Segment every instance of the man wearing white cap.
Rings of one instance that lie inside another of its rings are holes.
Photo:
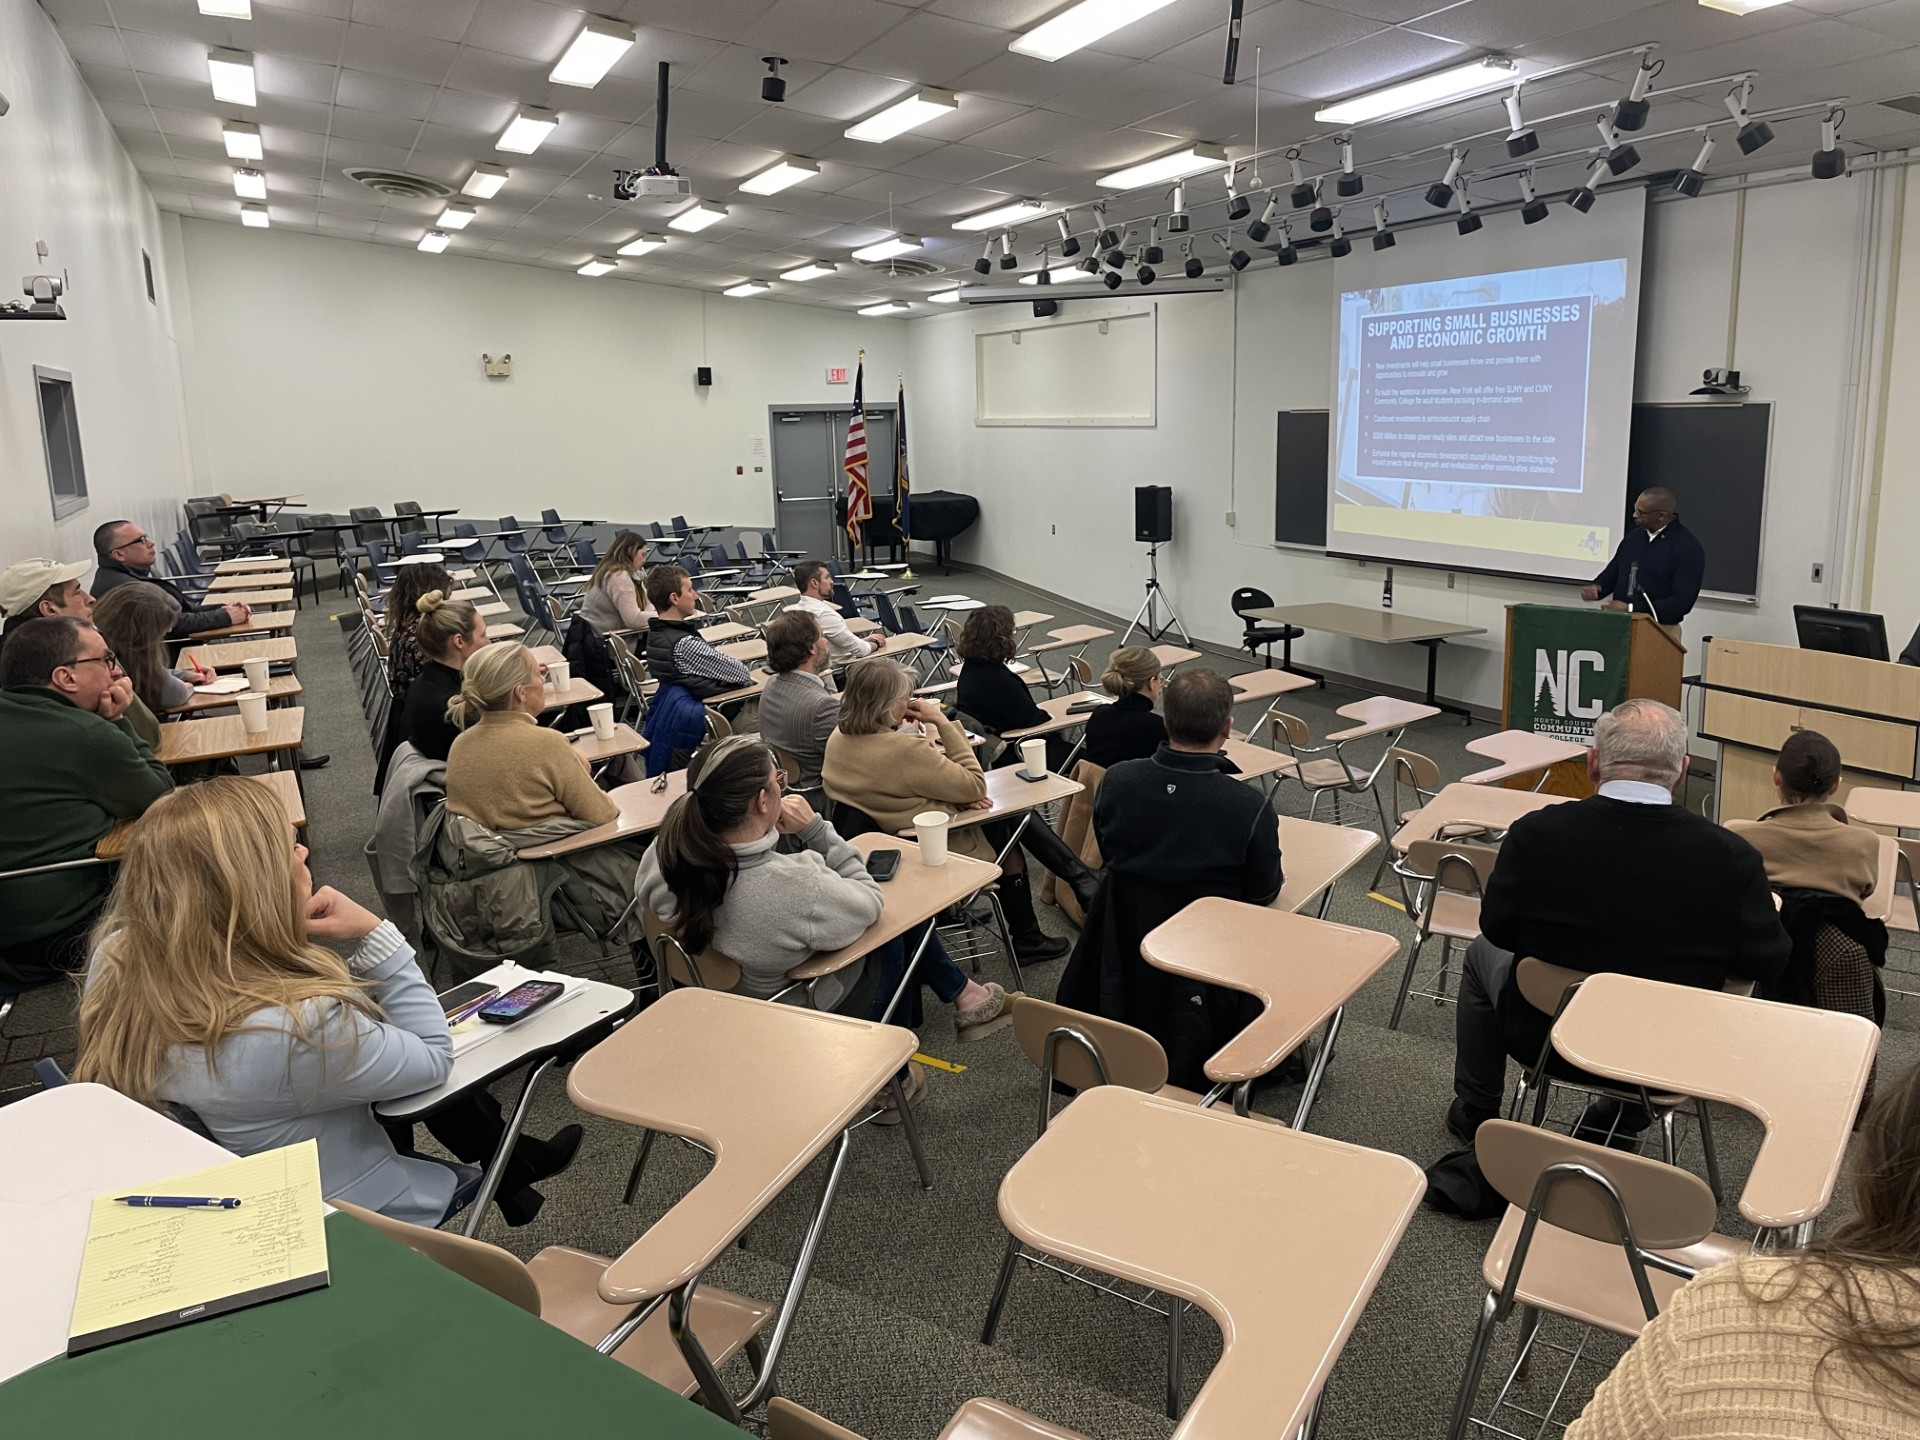
[[[62,615],[84,620],[91,616],[93,598],[81,581],[93,567],[88,561],[66,564],[35,557],[19,562],[0,572],[0,612],[5,614],[5,622],[0,634],[10,634],[29,619]]]

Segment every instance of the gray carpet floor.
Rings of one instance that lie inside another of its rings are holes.
[[[1038,1079],[1007,1030],[969,1046],[956,1044],[949,1010],[930,1002],[921,1050],[965,1069],[928,1069],[929,1095],[918,1114],[938,1185],[921,1192],[901,1133],[867,1127],[856,1133],[848,1170],[781,1373],[779,1390],[873,1440],[930,1440],[965,1398],[993,1395],[1102,1440],[1157,1440],[1172,1428],[1161,1412],[1166,1323],[1157,1315],[1048,1272],[1021,1271],[995,1348],[976,1343],[1006,1237],[994,1207],[999,1181],[1033,1138]],[[1442,1435],[1484,1291],[1479,1269],[1493,1227],[1419,1212],[1328,1382],[1321,1434],[1330,1438]],[[1423,1165],[1456,1145],[1443,1126],[1453,1055],[1451,1007],[1414,999],[1398,1032],[1385,1028],[1402,964],[1396,959],[1355,999],[1310,1126],[1317,1133],[1406,1155]],[[557,1243],[614,1255],[699,1179],[707,1160],[690,1146],[658,1143],[633,1207],[620,1199],[637,1138],[627,1127],[576,1112],[556,1079],[537,1098],[530,1129],[537,1135],[582,1122],[587,1136],[573,1169],[544,1187],[549,1199],[536,1222],[516,1231],[490,1216],[482,1235],[524,1257]],[[307,604],[297,627],[310,749],[331,752],[331,766],[304,776],[314,877],[373,903],[362,847],[372,827],[371,752],[335,615],[350,607],[332,596]],[[712,1282],[769,1300],[779,1298],[822,1175],[816,1163],[712,1272]],[[28,1085],[33,1055],[72,1053],[71,993],[58,987],[29,996],[10,1022],[0,1096]],[[1056,623],[1124,624],[981,574],[927,575],[928,594],[949,590],[1052,614]],[[1760,1138],[1756,1120],[1719,1106],[1713,1118],[1730,1190],[1720,1227],[1731,1235],[1750,1234],[1733,1203]],[[1369,891],[1370,862],[1339,885],[1329,918],[1410,939],[1412,926],[1397,905]],[[1462,747],[1493,727],[1442,716],[1414,727],[1404,743],[1433,757],[1448,778],[1485,764]],[[1920,1001],[1895,997],[1882,1049],[1881,1074],[1897,1074],[1920,1058]],[[1621,1347],[1604,1336],[1593,1342],[1560,1403],[1559,1422],[1571,1419]],[[1218,1355],[1219,1334],[1200,1312],[1189,1312],[1185,1387],[1192,1394]],[[631,965],[571,939],[563,944],[560,967],[631,983]],[[1333,709],[1365,693],[1332,686],[1289,697],[1317,735],[1332,727]],[[1281,1085],[1256,1096],[1256,1109],[1291,1117],[1299,1087]],[[1029,967],[1029,989],[1050,995],[1061,965]],[[1305,797],[1284,787],[1277,802],[1285,813],[1305,814]],[[1205,661],[1224,671],[1251,668],[1229,649]],[[1073,933],[1059,912],[1042,907],[1042,925],[1057,934]],[[1529,1399],[1552,1393],[1543,1363],[1526,1389]],[[984,961],[983,977],[1013,983],[997,955]],[[1620,878],[1623,904],[1647,877]],[[1497,1341],[1490,1377],[1512,1349]],[[1698,1169],[1698,1145],[1688,1142],[1682,1161]],[[1695,781],[1686,799],[1702,806],[1706,787]],[[1920,969],[1911,949],[1893,963]],[[1846,1209],[1844,1189],[1827,1223]]]

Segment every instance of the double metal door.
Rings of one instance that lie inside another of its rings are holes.
[[[852,412],[848,409],[777,409],[771,412],[771,452],[779,548],[804,551],[812,558],[843,558],[847,555],[845,534],[839,527],[838,515],[845,490],[844,466],[846,431]],[[866,411],[869,486],[876,497],[892,495],[894,484],[894,413],[891,407]]]

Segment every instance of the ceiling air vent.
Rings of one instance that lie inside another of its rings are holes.
[[[944,272],[944,267],[929,261],[907,257],[897,257],[892,259],[874,262],[857,262],[861,267],[873,272],[904,279],[916,279],[930,277]]]
[[[1913,114],[1920,114],[1920,94],[1911,94],[1877,102],[1885,106]]]
[[[406,173],[373,168],[351,167],[342,172],[350,180],[386,195],[404,198],[429,199],[445,198],[455,193],[452,187],[437,181]]]

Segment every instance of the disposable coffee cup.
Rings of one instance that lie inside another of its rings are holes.
[[[564,690],[570,687],[570,662],[560,661],[549,663],[547,673],[547,683],[556,690]]]
[[[247,692],[237,695],[237,703],[244,730],[249,734],[260,734],[267,730],[267,700],[265,695]]]
[[[268,692],[269,678],[269,662],[264,658],[244,660],[243,667],[249,693],[264,695]]]
[[[1048,775],[1045,739],[1030,739],[1021,742],[1020,751],[1025,772],[1030,778],[1038,779]]]
[[[948,850],[948,833],[951,817],[944,812],[928,811],[914,816],[914,826],[922,863],[929,866],[937,866],[946,864]]]
[[[614,733],[614,710],[612,704],[603,702],[590,705],[587,709],[587,714],[592,725],[594,735],[601,740],[612,740]]]

